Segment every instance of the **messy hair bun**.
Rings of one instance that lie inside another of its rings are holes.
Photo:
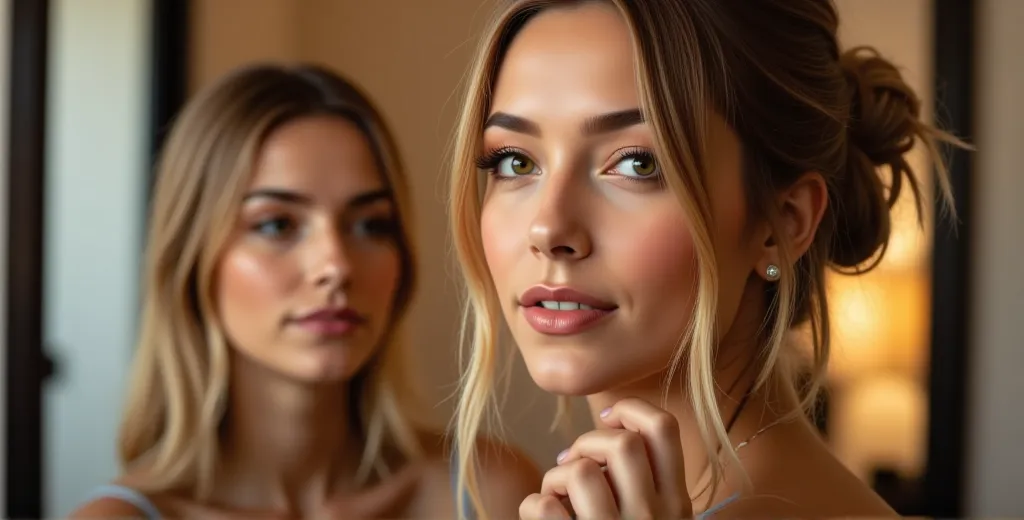
[[[890,212],[906,183],[914,194],[919,215],[921,211],[920,189],[906,156],[917,140],[931,146],[932,129],[921,121],[921,101],[904,79],[898,69],[870,47],[857,47],[842,53],[840,64],[849,85],[851,98],[845,171],[839,172],[832,197],[835,230],[829,256],[829,263],[842,268],[856,268],[874,257],[876,261],[865,268],[873,267],[882,256],[888,244],[891,228]],[[886,170],[891,174],[888,188],[882,181]]]

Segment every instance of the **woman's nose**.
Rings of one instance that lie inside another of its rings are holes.
[[[585,188],[578,185],[571,172],[551,172],[538,191],[537,211],[533,216],[529,229],[529,244],[533,252],[553,260],[573,261],[585,258],[591,254],[592,246],[591,235],[586,225],[585,210],[586,203]]]

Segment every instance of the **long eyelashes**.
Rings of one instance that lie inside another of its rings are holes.
[[[505,146],[487,151],[483,155],[476,159],[476,166],[481,170],[489,173],[493,173],[503,159],[513,155],[517,155],[526,156],[525,152],[519,149]]]
[[[504,146],[487,151],[475,160],[477,168],[497,181],[512,181],[533,175],[533,171],[536,167],[536,162],[524,151],[518,148]],[[602,172],[603,175],[611,175],[623,178],[633,182],[649,183],[662,181],[661,170],[653,153],[643,147],[628,147],[616,151],[611,165]],[[527,165],[531,167],[524,172],[501,172],[504,163],[510,159],[517,161],[520,166]]]
[[[622,177],[630,181],[637,182],[662,182],[661,170],[653,153],[646,149],[638,147],[632,147],[620,150],[616,153],[618,160],[615,165],[617,167],[626,163],[631,163],[630,167],[635,169],[637,168],[650,169],[647,173],[636,171],[637,176],[627,175],[613,169],[612,171]]]

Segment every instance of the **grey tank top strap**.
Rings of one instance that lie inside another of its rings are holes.
[[[161,516],[157,507],[153,504],[151,500],[137,490],[124,486],[111,484],[98,487],[89,495],[89,500],[94,500],[102,498],[113,498],[128,503],[142,511],[146,520],[159,520]]]

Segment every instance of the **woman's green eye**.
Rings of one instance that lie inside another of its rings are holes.
[[[534,162],[526,156],[519,154],[510,154],[501,160],[498,165],[497,170],[498,175],[507,176],[518,176],[529,175],[535,172],[536,166]]]
[[[632,154],[625,157],[617,163],[613,170],[616,174],[635,179],[642,179],[656,177],[659,172],[658,165],[653,155],[647,154]]]
[[[638,174],[642,176],[648,176],[652,174],[656,171],[656,166],[653,158],[640,157],[632,158],[633,164],[633,170]]]

